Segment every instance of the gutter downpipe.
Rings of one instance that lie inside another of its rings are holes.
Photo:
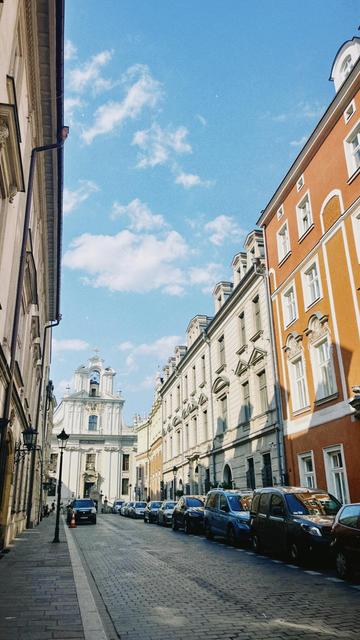
[[[212,369],[211,360],[210,339],[205,328],[202,333],[203,334],[203,338],[208,347],[209,359],[210,384],[211,414],[212,436],[212,446],[213,450],[212,455],[213,482],[214,488],[216,485],[216,470],[215,457],[216,455],[214,451],[214,407],[212,385]]]
[[[269,281],[268,256],[265,231],[263,230],[264,245],[266,269],[261,275],[263,276],[266,289],[266,299],[268,315],[270,326],[270,346],[272,357],[272,361],[275,379],[274,384],[276,408],[277,420],[278,424],[276,428],[276,440],[279,463],[280,478],[281,484],[286,484],[287,481],[285,453],[284,446],[284,431],[283,426],[282,403],[279,381],[279,376],[277,360],[275,353],[275,335],[273,317],[271,303],[271,298]]]

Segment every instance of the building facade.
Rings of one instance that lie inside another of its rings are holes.
[[[187,346],[178,346],[164,369],[164,381],[161,387],[163,439],[163,478],[166,497],[173,497],[183,492],[205,494],[212,485],[243,489],[282,483],[283,477],[283,461],[281,421],[276,400],[273,351],[265,269],[263,237],[261,231],[253,231],[247,238],[244,252],[237,254],[232,262],[233,282],[220,282],[214,289],[215,316],[195,316],[187,327]]]
[[[163,497],[162,482],[162,421],[161,400],[159,392],[160,381],[160,377],[158,376],[156,387],[155,398],[149,415],[146,419],[137,421],[135,428],[138,438],[138,443],[136,461],[136,477],[135,496],[142,500],[149,498],[152,500],[159,500]]]
[[[60,253],[62,229],[63,145],[63,2],[13,0],[0,3],[0,330],[0,549],[26,526],[30,527],[39,520],[42,500],[43,454],[46,447],[46,391],[49,377],[51,326],[58,324],[60,316]],[[22,443],[22,433],[31,429],[38,433],[29,454]],[[57,150],[48,149],[48,145],[57,146]]]
[[[89,360],[87,366],[81,366],[75,371],[74,380],[75,391],[65,396],[55,411],[50,464],[50,476],[58,478],[59,453],[56,436],[64,429],[70,436],[63,456],[62,490],[62,499],[65,503],[75,497],[90,497],[97,501],[106,499],[111,502],[117,499],[130,499],[131,489],[134,485],[135,471],[136,435],[132,429],[125,426],[122,414],[124,401],[120,394],[115,396],[113,387],[116,372],[109,367],[105,367],[102,359],[96,355]]]
[[[360,269],[360,38],[354,38],[341,46],[330,73],[336,92],[335,97],[258,220],[264,231],[270,280],[270,288],[284,420],[287,469],[290,484],[325,487],[343,502],[360,501],[360,480],[357,455],[360,450],[360,341],[360,312],[359,307]]]

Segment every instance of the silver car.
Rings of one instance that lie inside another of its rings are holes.
[[[157,518],[157,523],[160,525],[167,526],[171,525],[172,521],[172,515],[177,502],[165,500],[162,504],[158,511]]]
[[[136,519],[139,518],[143,519],[144,515],[145,508],[147,503],[142,501],[138,501],[133,503],[133,505],[129,514],[130,516],[131,517]]]

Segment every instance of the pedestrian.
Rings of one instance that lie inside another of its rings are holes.
[[[54,500],[51,504],[51,512],[53,513],[55,510],[55,504]]]

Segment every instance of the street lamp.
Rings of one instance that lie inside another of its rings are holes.
[[[63,451],[64,451],[69,436],[64,429],[57,435],[58,443],[60,450],[60,461],[59,474],[57,494],[56,521],[55,526],[55,532],[54,536],[53,543],[60,543],[59,534],[60,506],[61,496],[62,474]]]
[[[173,468],[173,498],[175,501],[176,497],[176,482],[177,468],[175,465]]]
[[[26,454],[32,452],[36,447],[36,438],[38,433],[30,424],[22,431],[23,443],[24,447],[22,448],[20,441],[15,444],[15,456],[14,463],[17,464],[20,460],[24,458]]]

